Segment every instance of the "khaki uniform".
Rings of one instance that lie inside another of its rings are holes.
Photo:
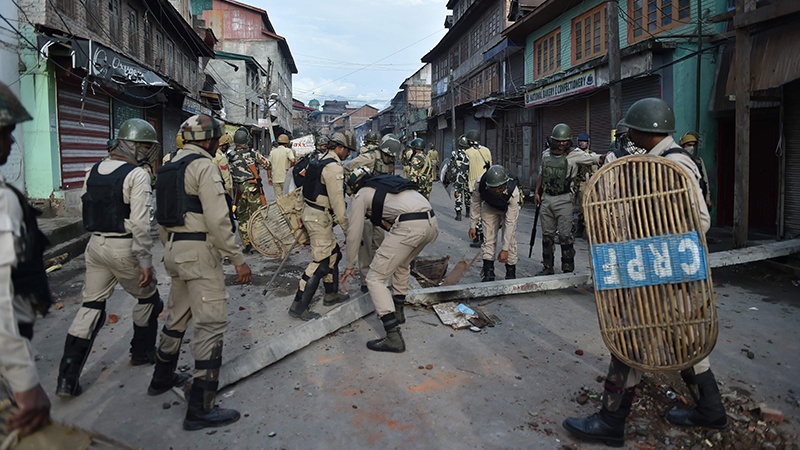
[[[403,152],[402,162],[403,166],[403,177],[408,179],[411,168],[410,163],[411,165],[411,159],[414,153],[412,149],[409,148]]]
[[[518,259],[516,233],[518,220],[522,202],[519,189],[516,185],[508,201],[508,211],[501,211],[488,204],[482,198],[478,187],[479,181],[473,188],[471,199],[470,214],[471,223],[470,228],[476,228],[480,220],[483,224],[484,240],[482,244],[483,260],[495,261],[497,236],[501,226],[503,229],[503,242],[501,250],[508,251],[507,265],[517,265]]]
[[[333,158],[336,162],[326,165],[323,169],[321,175],[321,183],[325,186],[327,195],[321,193],[313,203],[306,198],[302,216],[303,224],[308,232],[312,251],[312,261],[307,267],[299,283],[299,291],[305,291],[306,283],[311,276],[315,274],[324,278],[323,283],[328,284],[335,283],[333,274],[341,257],[341,251],[333,232],[334,220],[347,235],[348,223],[343,187],[344,180],[343,169],[339,158],[333,151],[329,151],[318,160]],[[360,243],[360,238],[355,241]]]
[[[432,168],[434,175],[434,179],[438,179],[440,163],[439,158],[439,154],[437,150],[431,148],[427,154],[428,159]]]
[[[359,268],[362,290],[366,288],[366,278],[369,271],[369,267],[374,257],[375,253],[380,246],[384,239],[385,233],[383,229],[379,227],[375,227],[369,220],[364,220],[361,243],[358,254]],[[362,148],[361,153],[356,157],[348,161],[343,165],[345,180],[357,167],[368,167],[371,174],[394,174],[394,165],[385,163],[381,153],[377,146],[369,145]],[[366,152],[363,148],[367,148]]]
[[[165,267],[172,283],[167,307],[168,314],[161,336],[157,359],[164,361],[177,360],[184,334],[190,322],[194,323],[194,336],[191,342],[191,351],[195,362],[194,381],[195,385],[216,391],[216,383],[221,360],[223,335],[228,325],[227,295],[221,263],[222,257],[228,257],[236,267],[245,263],[241,248],[237,245],[229,216],[222,179],[219,171],[204,150],[188,142],[175,157],[176,161],[190,154],[199,154],[203,157],[189,163],[186,168],[184,185],[186,194],[198,196],[204,213],[187,212],[184,216],[185,224],[181,226],[162,228],[162,236],[165,240]]]
[[[490,151],[487,147],[481,146],[469,146],[465,152],[469,162],[469,172],[468,185],[471,192],[476,183],[492,164],[492,156]]]
[[[286,173],[294,163],[295,159],[293,151],[285,146],[281,145],[272,149],[268,157],[271,173],[272,181],[276,199],[283,196],[283,188],[286,178]]]
[[[428,244],[436,240],[439,233],[437,221],[430,204],[421,194],[413,190],[407,190],[396,194],[388,194],[384,202],[382,219],[391,226],[383,242],[376,253],[367,276],[367,284],[376,311],[379,317],[395,312],[395,304],[387,286],[391,277],[393,294],[403,298],[407,294],[411,262],[423,249]],[[353,217],[372,217],[372,201],[376,190],[371,187],[363,187],[353,197],[350,212]],[[346,253],[347,257],[347,268],[351,269],[355,267],[359,239],[364,221],[354,220],[348,232]],[[421,213],[426,217],[413,217],[403,216],[410,213]]]
[[[36,316],[30,301],[23,297],[15,294],[11,276],[12,270],[17,264],[22,253],[24,228],[22,207],[15,193],[8,188],[2,174],[0,174],[0,349],[0,378],[9,384],[11,391],[15,393],[27,391],[39,384],[39,379],[34,359],[35,352],[29,340],[21,335],[18,324],[33,324]]]
[[[152,193],[149,174],[141,168],[134,168],[123,180],[123,202],[131,206],[129,218],[124,220],[126,233],[92,232],[85,251],[86,274],[82,294],[83,303],[69,329],[68,335],[83,339],[90,339],[105,311],[105,302],[113,293],[118,282],[130,295],[140,300],[134,307],[132,316],[135,328],[154,327],[151,342],[145,347],[152,348],[155,344],[157,318],[150,319],[155,306],[158,310],[157,315],[163,307],[157,293],[157,278],[155,272],[150,283],[144,287],[139,286],[140,268],[152,268],[152,257],[151,253],[153,242],[149,232]],[[98,172],[102,175],[108,175],[126,163],[115,159],[107,159],[99,163]],[[82,191],[86,192],[86,182]]]
[[[230,196],[233,191],[233,182],[232,177],[230,172],[230,168],[229,161],[225,153],[218,149],[212,161],[217,165],[220,170],[221,174],[224,184],[225,189]]]

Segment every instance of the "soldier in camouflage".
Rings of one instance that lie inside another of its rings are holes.
[[[479,131],[474,129],[466,131],[465,136],[468,143],[468,147],[465,151],[469,162],[468,177],[468,187],[470,194],[470,199],[475,184],[492,165],[492,156],[490,150],[479,143]],[[484,238],[482,221],[480,219],[477,225],[477,236],[469,246],[473,248],[481,248]]]
[[[455,221],[462,221],[462,209],[466,203],[466,214],[470,215],[470,191],[468,183],[469,181],[469,160],[466,154],[466,149],[470,146],[466,138],[463,134],[459,139],[457,149],[452,152],[450,164],[448,168],[451,172],[451,177],[454,181],[454,199],[456,216]]]
[[[261,179],[259,175],[259,165],[268,169],[268,164],[265,159],[249,146],[249,133],[246,128],[242,127],[235,132],[233,139],[236,150],[230,158],[231,176],[236,189],[236,213],[240,237],[244,246],[244,253],[250,253],[253,249],[247,231],[247,224],[253,212],[265,204]]]
[[[591,177],[597,170],[599,166],[596,164],[582,164],[578,166],[577,173],[572,187],[573,191],[573,202],[574,206],[573,223],[573,233],[574,237],[583,237],[585,229],[585,222],[583,214],[582,205],[583,188]],[[578,150],[588,153],[591,153],[589,146],[590,136],[586,133],[581,133],[578,137]]]
[[[367,145],[362,147],[360,155],[344,163],[344,179],[347,180],[351,173],[360,167],[367,167],[371,174],[379,175],[384,174],[394,174],[394,157],[400,152],[401,144],[392,134],[386,134],[379,146],[372,143],[378,135],[371,131],[366,136]],[[367,292],[366,278],[369,271],[369,267],[377,250],[380,246],[384,239],[384,230],[373,225],[371,221],[367,219],[364,224],[361,243],[358,254],[362,292]]]
[[[378,146],[380,142],[378,134],[371,130],[367,132],[364,138],[364,145],[362,145],[359,151],[359,156],[373,151],[378,150]],[[345,175],[346,180],[347,175]]]
[[[413,153],[409,162],[409,169],[407,178],[418,185],[418,191],[429,200],[430,198],[434,176],[431,164],[424,152],[425,141],[421,138],[415,138],[409,145]]]

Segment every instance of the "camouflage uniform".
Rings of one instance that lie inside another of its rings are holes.
[[[417,183],[419,192],[429,200],[432,189],[433,175],[430,161],[425,154],[421,152],[412,154],[409,165],[409,172],[407,178],[411,181]]]
[[[466,212],[468,216],[470,212],[470,201],[464,201],[470,198],[470,190],[468,185],[469,171],[469,161],[463,148],[459,148],[452,153],[449,171],[450,169],[454,180],[454,194],[455,210],[459,214],[466,203]]]
[[[248,246],[250,241],[247,231],[247,224],[253,212],[262,206],[261,197],[261,177],[256,178],[250,168],[250,166],[257,165],[257,158],[254,150],[246,147],[238,147],[230,159],[231,176],[236,187],[237,191],[236,213],[239,232],[243,245]]]
[[[582,205],[582,198],[584,186],[591,177],[598,169],[598,164],[579,164],[576,175],[572,185],[574,213],[573,216],[573,233],[575,237],[582,237],[584,233],[584,219]],[[588,149],[584,152],[590,153]]]

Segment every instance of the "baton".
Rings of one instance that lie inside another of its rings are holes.
[[[536,232],[540,211],[541,205],[541,201],[537,207],[536,206],[535,214],[531,236],[529,249],[529,253],[528,257],[531,258],[534,245],[536,237]]]

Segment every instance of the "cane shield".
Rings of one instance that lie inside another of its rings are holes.
[[[716,344],[718,328],[713,287],[704,230],[701,225],[696,183],[679,164],[660,156],[637,155],[621,158],[601,168],[588,182],[583,195],[583,206],[600,330],[604,341],[614,356],[631,367],[647,371],[676,371],[691,367],[707,356]]]
[[[292,249],[295,242],[295,237],[299,235],[296,245],[302,245],[309,242],[308,235],[300,220],[302,212],[302,189],[296,189],[275,201],[269,202],[254,212],[251,216],[247,226],[248,233],[253,247],[263,255],[270,258],[282,258]]]

